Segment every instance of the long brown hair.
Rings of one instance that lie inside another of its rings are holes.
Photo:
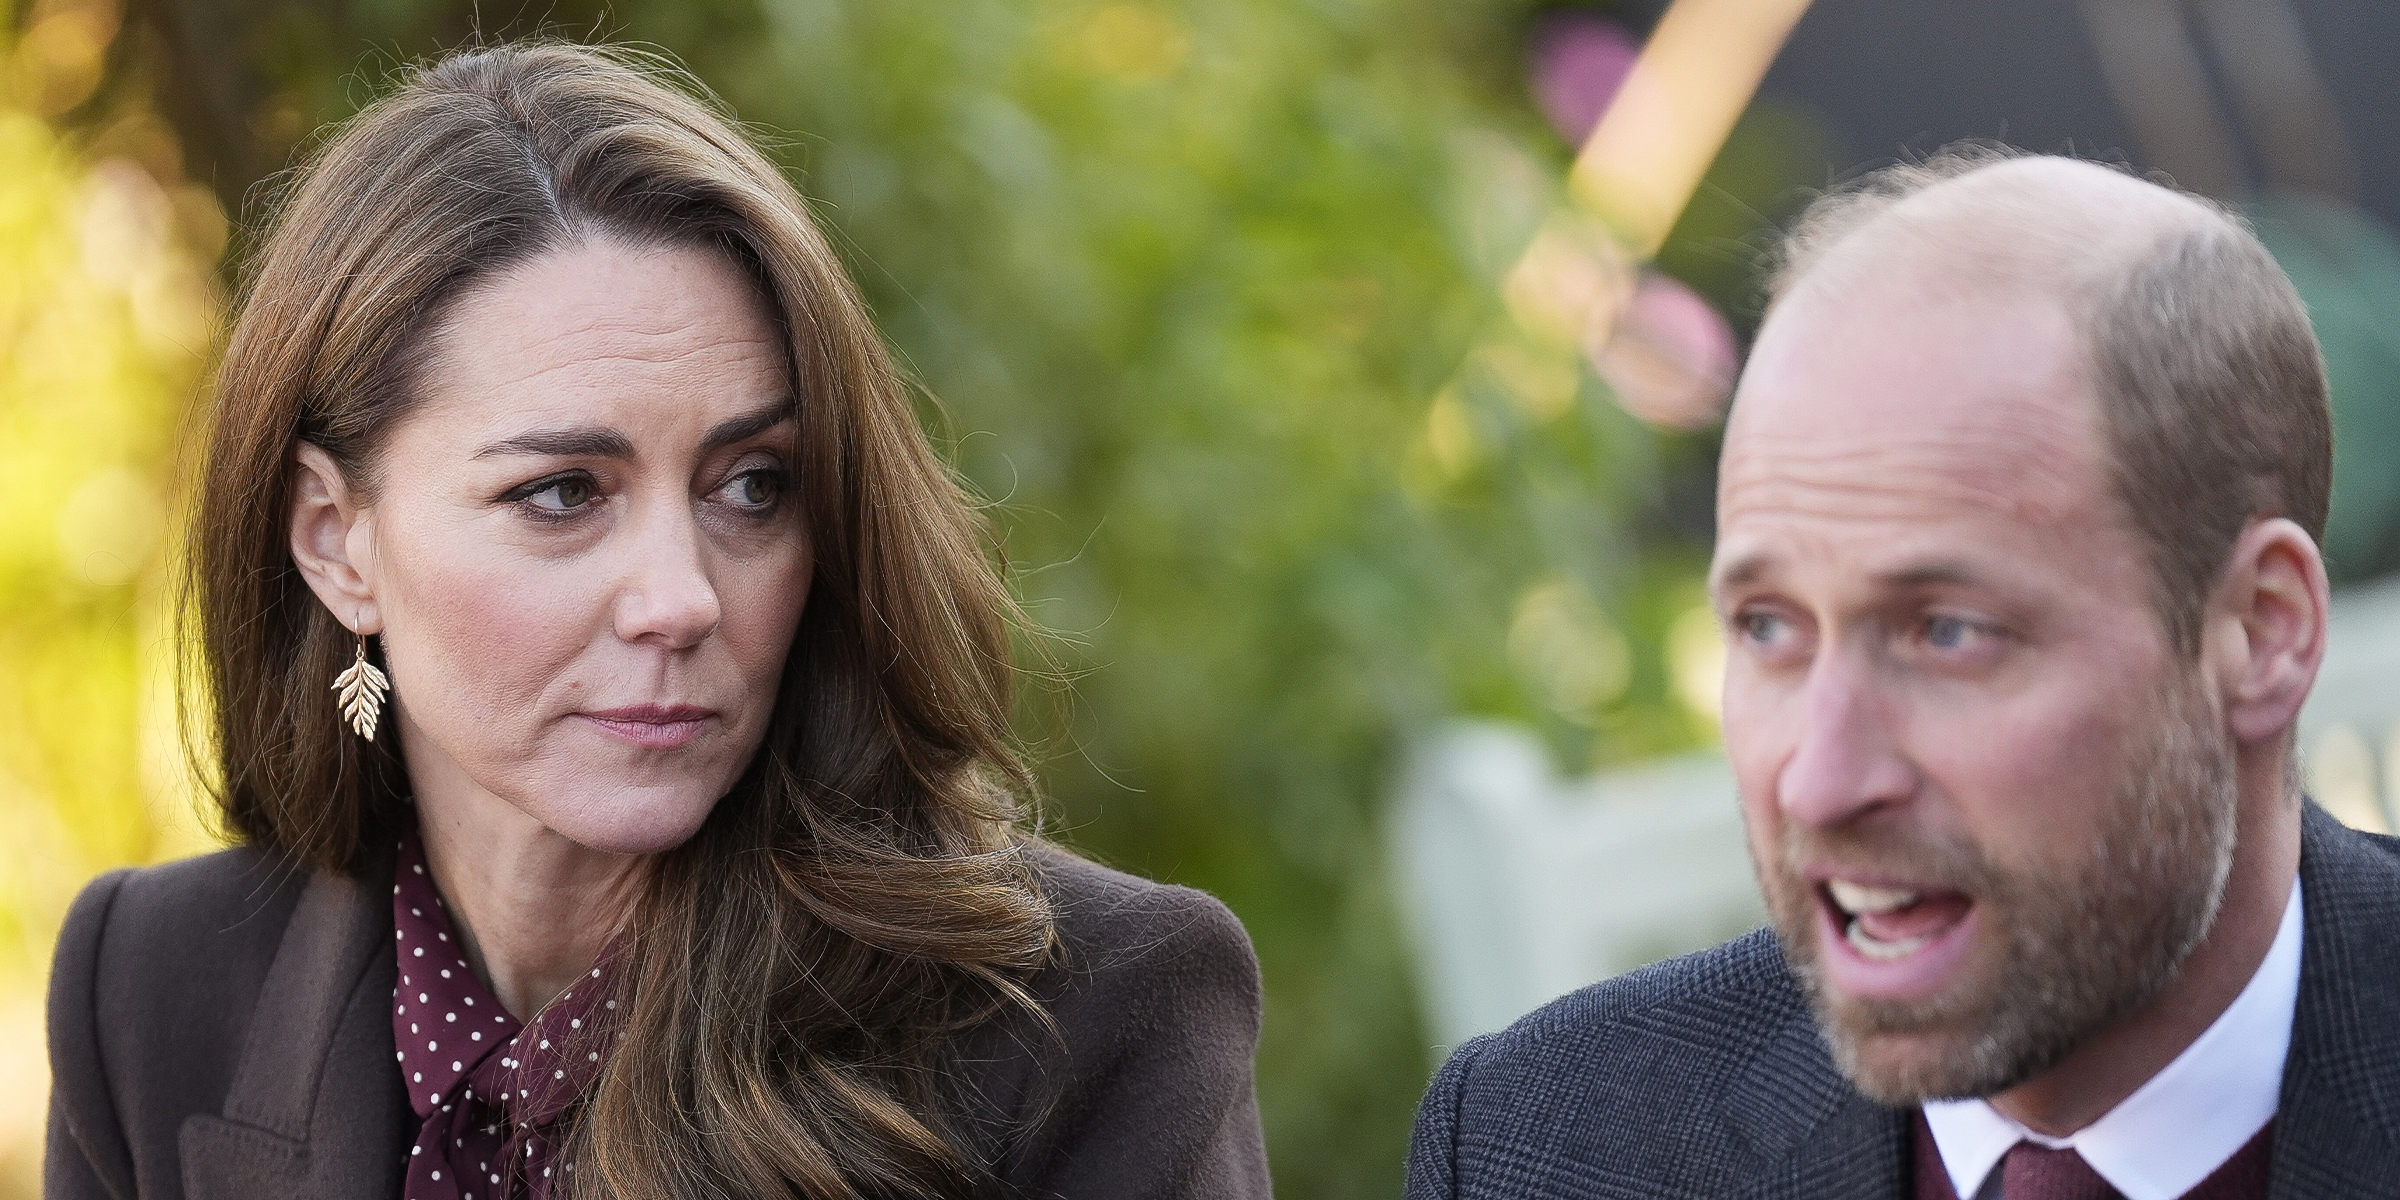
[[[1008,1006],[1039,1014],[1019,984],[1052,945],[1053,923],[1023,856],[1016,799],[1031,786],[1009,743],[1011,605],[977,516],[916,425],[909,395],[848,279],[790,184],[684,75],[626,50],[532,42],[460,53],[411,71],[395,90],[343,125],[294,175],[254,261],[216,388],[197,513],[191,592],[213,709],[223,817],[233,834],[323,871],[357,872],[408,804],[398,754],[348,735],[327,691],[354,641],[307,589],[289,553],[290,467],[297,440],[319,445],[372,498],[378,449],[414,401],[413,377],[443,306],[480,281],[588,234],[715,248],[749,271],[786,332],[800,424],[796,481],[817,565],[763,748],[692,840],[662,857],[624,937],[623,1036],[574,1121],[581,1189],[625,1196],[945,1196],[972,1190],[984,1173],[943,1116],[942,1051],[951,1034]]]

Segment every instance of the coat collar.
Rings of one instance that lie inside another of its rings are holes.
[[[221,1115],[195,1115],[182,1126],[180,1145],[187,1195],[195,1199],[388,1197],[399,1194],[409,1117],[393,1058],[389,1008],[395,970],[390,909],[391,861],[386,853],[353,878],[316,873],[308,877],[267,975]]]
[[[2312,803],[2303,816],[2301,885],[2306,915],[2299,996],[2275,1125],[2270,1195],[2277,1198],[2385,1194],[2400,1177],[2400,984],[2392,973],[2400,958],[2400,841],[2350,830]]]
[[[1753,1164],[1739,1197],[1789,1196],[1900,1197],[1907,1179],[1908,1114],[1864,1097],[1839,1072],[1807,1007],[1794,985],[1783,1017],[1727,1096],[1722,1110],[1730,1128],[1751,1153]]]

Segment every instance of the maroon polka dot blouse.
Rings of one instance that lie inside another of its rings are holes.
[[[393,901],[399,976],[392,1012],[398,1067],[420,1125],[406,1164],[403,1200],[543,1200],[575,1165],[558,1153],[561,1118],[599,1074],[617,1002],[611,995],[611,953],[605,950],[585,981],[554,999],[527,1026],[517,1021],[467,965],[445,907],[428,874],[419,837],[412,827],[400,839]]]

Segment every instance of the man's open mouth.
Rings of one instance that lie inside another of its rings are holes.
[[[1882,963],[1895,962],[1913,955],[1956,926],[1966,915],[1973,901],[1958,892],[1875,886],[1833,877],[1820,885],[1820,893],[1846,943],[1866,960]]]

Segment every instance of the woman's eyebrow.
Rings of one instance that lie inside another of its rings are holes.
[[[472,458],[510,455],[595,458],[629,460],[637,456],[628,437],[612,427],[598,426],[553,430],[537,430],[515,435],[481,447]],[[788,398],[779,398],[748,414],[728,419],[711,428],[702,440],[703,453],[748,439],[771,429],[794,416],[797,405]]]
[[[482,447],[472,456],[477,459],[499,455],[533,455],[537,456],[630,459],[635,456],[631,443],[621,432],[609,427],[586,427],[558,430],[538,430],[516,435]]]
[[[700,444],[704,453],[757,436],[797,416],[797,403],[788,396],[770,402],[748,414],[726,420],[711,428]]]

